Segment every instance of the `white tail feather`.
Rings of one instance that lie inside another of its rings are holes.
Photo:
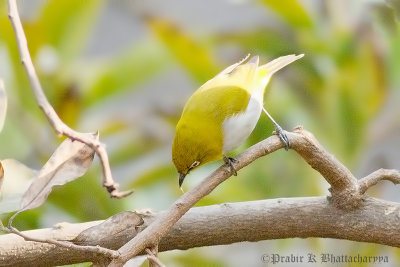
[[[303,57],[304,55],[305,54],[302,54],[298,55],[289,55],[280,57],[266,64],[259,67],[260,70],[267,70],[269,75],[271,75],[283,68],[289,64]]]

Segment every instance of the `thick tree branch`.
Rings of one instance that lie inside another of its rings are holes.
[[[365,242],[371,242],[391,246],[400,247],[400,236],[398,232],[400,228],[400,204],[372,198],[365,198],[359,208],[351,212],[336,208],[324,197],[302,198],[273,199],[236,203],[232,203],[192,208],[174,225],[169,233],[161,239],[159,246],[160,251],[226,244],[244,241],[258,241],[262,240],[298,237],[302,238],[311,237],[334,238]],[[0,236],[0,266],[44,266],[68,264],[99,260],[98,255],[72,250],[48,244],[28,242],[19,237],[12,234]],[[137,227],[146,227],[159,217],[165,216],[165,212],[155,215],[142,215],[144,222],[138,223],[137,217],[125,213],[113,216],[105,227],[97,228],[98,235],[93,227],[90,235],[85,236],[89,239],[80,241],[88,245],[102,245],[106,242],[108,248],[115,249],[121,246],[128,240],[135,236]],[[45,238],[55,238],[63,240],[71,240],[84,230],[101,223],[101,221],[87,223],[75,224],[62,223],[51,229],[43,229],[24,232],[29,236]]]
[[[302,134],[304,138],[297,138],[292,144],[292,149],[296,151],[308,164],[322,175],[331,186],[332,190],[331,189],[332,194],[350,190],[356,190],[357,186],[357,180],[349,170],[338,160],[324,149],[310,132],[304,131],[300,126],[294,131]]]
[[[292,149],[296,151],[309,165],[320,173],[331,186],[330,191],[332,196],[330,199],[334,205],[341,208],[350,210],[357,207],[363,197],[363,193],[360,193],[357,179],[353,175],[341,162],[323,148],[311,133],[303,130],[302,127],[298,127],[294,132],[302,134],[302,138],[298,138],[294,141],[290,140],[292,144]]]
[[[326,178],[333,188],[331,197],[280,199],[218,205],[189,209],[195,202],[213,190],[217,185],[231,176],[231,169],[223,165],[198,185],[175,202],[170,209],[155,216],[150,214],[139,214],[128,212],[114,216],[98,226],[82,232],[84,229],[99,223],[72,225],[60,225],[55,229],[36,230],[25,232],[30,236],[50,237],[59,240],[73,240],[74,244],[106,247],[124,253],[124,259],[112,264],[118,265],[131,256],[130,249],[134,249],[135,255],[145,253],[146,248],[158,247],[160,251],[175,249],[186,249],[194,247],[234,243],[234,242],[296,237],[327,237],[377,243],[400,247],[400,237],[396,234],[400,228],[398,217],[400,210],[400,204],[369,198],[363,195],[364,190],[381,179],[397,180],[399,172],[381,170],[374,173],[358,182],[342,164],[322,148],[312,135],[299,127],[293,132],[287,134],[294,150]],[[78,251],[43,243],[27,242],[14,235],[0,236],[0,261],[17,265],[29,264],[33,261],[38,263],[55,265],[87,261],[104,262],[110,260],[89,251]],[[251,147],[237,156],[234,168],[239,170],[258,158],[283,147],[278,137],[272,136]],[[351,192],[349,196],[343,198],[343,192]],[[353,189],[348,191],[348,186]]]
[[[287,133],[292,148],[301,156],[330,183],[332,196],[331,201],[336,206],[348,210],[357,208],[364,195],[359,193],[357,180],[347,168],[321,146],[311,133],[303,130],[301,126],[292,131]],[[160,240],[171,228],[195,203],[208,194],[216,187],[232,175],[231,170],[223,165],[198,185],[178,199],[164,215],[158,217],[156,221],[130,241],[118,250],[122,256],[114,259],[109,266],[122,266],[126,261],[142,252],[145,248],[152,247],[158,244]],[[251,147],[237,156],[237,162],[233,163],[236,170],[243,168],[258,158],[264,156],[281,148],[284,146],[277,136],[273,136]]]
[[[172,227],[195,203],[208,194],[221,183],[227,179],[232,175],[231,168],[229,168],[225,165],[223,165],[199,184],[179,198],[171,207],[168,211],[157,218],[151,225],[141,232],[126,244],[118,250],[122,256],[115,259],[110,263],[110,266],[121,266],[127,261],[147,248],[156,246],[162,237],[169,232]],[[237,162],[233,163],[236,170],[239,170],[261,156],[268,154],[278,149],[283,147],[283,145],[278,137],[274,136],[261,142],[242,153],[237,156]]]
[[[16,0],[7,0],[8,4],[8,15],[11,23],[14,30],[22,64],[25,69],[34,93],[37,103],[44,113],[52,126],[58,134],[66,136],[71,139],[79,141],[88,145],[94,149],[100,160],[103,172],[103,185],[110,194],[111,197],[119,198],[124,197],[132,193],[131,191],[121,192],[118,191],[118,184],[113,180],[107,152],[106,153],[105,145],[95,138],[83,133],[78,132],[72,129],[61,120],[47,99],[44,93],[38,77],[35,70],[29,51],[26,38],[19,15],[17,7]]]

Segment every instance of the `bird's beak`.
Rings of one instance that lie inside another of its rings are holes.
[[[179,173],[179,187],[181,188],[186,175],[186,174]]]

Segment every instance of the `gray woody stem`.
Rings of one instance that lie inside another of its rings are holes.
[[[109,219],[109,223],[92,228],[89,232],[80,232],[99,223],[95,222],[73,225],[64,223],[53,230],[35,230],[24,233],[32,237],[51,238],[59,240],[72,240],[79,234],[80,238],[75,240],[75,244],[90,246],[98,245],[111,249],[118,249],[125,256],[112,264],[119,265],[133,255],[143,254],[147,248],[153,248],[158,245],[159,251],[225,244],[237,242],[296,237],[328,237],[383,244],[400,247],[400,235],[396,235],[400,228],[398,217],[400,204],[371,198],[363,195],[367,188],[384,179],[397,183],[400,179],[400,173],[395,170],[379,170],[358,181],[349,172],[340,162],[322,148],[312,135],[300,127],[293,132],[287,133],[293,149],[325,177],[331,185],[331,197],[275,199],[242,203],[235,203],[193,208],[186,212],[199,199],[213,190],[217,185],[231,176],[230,169],[223,165],[198,185],[175,202],[170,209],[155,216],[143,214],[136,216],[128,213],[118,214]],[[73,250],[48,244],[27,242],[13,234],[0,236],[0,262],[9,263],[16,265],[29,265],[32,261],[46,265],[56,265],[90,261],[106,261],[105,256],[88,251]],[[235,166],[237,170],[246,166],[258,158],[284,147],[278,136],[272,136],[248,149],[237,156]],[[345,191],[349,192],[349,196],[343,197]]]
[[[292,148],[309,164],[323,176],[331,186],[331,196],[329,199],[332,205],[343,210],[353,210],[359,208],[364,197],[363,193],[359,189],[359,184],[357,180],[345,166],[323,148],[314,137],[312,134],[299,127],[293,132],[287,133]],[[167,234],[173,226],[195,203],[208,194],[216,187],[232,175],[231,170],[225,166],[222,166],[194,188],[182,196],[172,205],[168,211],[161,215],[148,227],[119,249],[121,256],[113,260],[109,266],[121,266],[132,257],[139,254],[147,248],[156,246],[160,242],[161,238]],[[252,162],[256,159],[271,153],[283,147],[282,143],[277,136],[272,136],[246,150],[236,157],[237,161],[234,165],[235,170],[239,170]]]
[[[307,197],[305,198],[292,198],[272,199],[198,207],[190,209],[172,228],[161,240],[159,246],[160,251],[219,245],[245,241],[255,241],[297,237],[304,238],[310,237],[333,238],[382,244],[391,246],[400,247],[400,221],[398,217],[400,204],[367,197],[360,208],[352,212],[348,212],[335,207],[324,197]],[[58,247],[50,244],[27,242],[18,236],[9,234],[0,236],[0,266],[50,266],[70,264],[90,261],[94,262],[102,258],[98,254]],[[113,217],[113,223],[107,225],[107,231],[101,228],[87,236],[85,245],[100,245],[115,249],[123,245],[128,240],[135,237],[137,227],[146,227],[164,213],[144,216],[144,224],[138,225],[130,223],[136,219],[119,213]],[[97,221],[77,224],[62,223],[51,229],[43,229],[24,232],[27,236],[44,238],[56,238],[62,240],[70,240],[86,229],[101,224]],[[122,230],[125,238],[115,234]]]
[[[79,141],[88,145],[94,149],[100,160],[102,166],[103,176],[103,185],[108,191],[112,197],[119,198],[124,197],[133,192],[129,191],[125,192],[118,192],[118,184],[114,182],[112,175],[107,153],[104,144],[103,144],[95,138],[91,138],[86,135],[76,131],[67,126],[59,117],[48,101],[44,93],[41,85],[32,62],[28,47],[26,38],[19,15],[17,7],[16,0],[8,0],[8,15],[14,30],[22,64],[24,67],[27,74],[35,96],[37,103],[44,113],[52,126],[58,134],[67,136],[70,139]]]

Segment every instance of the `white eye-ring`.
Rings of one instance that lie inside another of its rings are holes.
[[[200,161],[197,161],[193,162],[193,163],[190,167],[190,169],[192,169],[196,167],[200,164]]]

